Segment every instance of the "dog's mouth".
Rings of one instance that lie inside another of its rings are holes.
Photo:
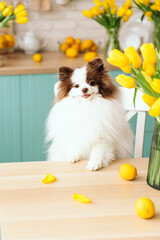
[[[90,97],[90,94],[86,94],[82,95],[82,97],[86,98]]]

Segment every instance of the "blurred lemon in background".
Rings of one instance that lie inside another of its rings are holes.
[[[60,49],[63,53],[64,52],[68,49],[66,48],[69,48],[69,45],[65,42],[63,43],[61,43],[60,45]]]
[[[92,60],[96,57],[98,57],[98,54],[95,52],[88,52],[84,54],[84,60],[87,62]]]
[[[7,43],[5,37],[2,35],[0,35],[0,48],[3,49],[1,48],[6,48],[7,47]]]
[[[75,43],[75,39],[71,36],[68,36],[65,41],[69,46],[73,45]]]
[[[33,55],[33,60],[36,62],[41,62],[43,58],[41,54],[39,53],[37,53]]]
[[[6,34],[5,36],[4,34],[5,39],[7,43],[6,42],[7,47],[11,48],[15,46],[15,40],[14,36],[10,34]]]
[[[69,58],[73,58],[77,57],[79,52],[78,51],[76,48],[70,47],[72,48],[68,48],[66,51],[66,56],[71,57]]]

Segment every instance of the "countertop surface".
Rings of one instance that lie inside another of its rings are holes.
[[[86,169],[87,161],[82,161],[73,164],[66,162],[38,162],[16,163],[5,163],[0,164],[0,204],[1,216],[2,240],[71,240],[100,240],[104,239],[121,240],[160,240],[160,191],[154,189],[148,186],[146,182],[148,159],[122,159],[114,161],[107,167],[95,172],[90,172]],[[156,214],[152,219],[148,220],[143,219],[138,216],[135,211],[134,204],[141,197],[148,197],[154,202],[156,209]],[[119,167],[125,163],[131,163],[138,169],[138,177],[133,181],[126,181],[120,178],[119,173]],[[90,203],[86,204],[75,201],[71,196],[75,193],[83,194],[91,199]],[[45,184],[41,181],[48,172],[58,177],[56,181],[49,184]]]
[[[76,58],[67,58],[64,53],[63,53],[59,51],[55,51],[53,52],[44,52],[42,53],[43,57],[43,61],[39,63],[34,62],[32,58],[32,55],[27,55],[23,53],[17,52],[12,53],[1,56],[5,58],[2,62],[2,67],[0,67],[0,75],[13,75],[32,74],[38,74],[53,73],[57,73],[60,66],[68,66],[74,69],[75,68],[80,67],[86,64],[85,60],[83,58],[83,54],[81,54]],[[103,58],[103,54],[99,54],[99,55],[104,61],[108,70],[117,69],[108,63]]]

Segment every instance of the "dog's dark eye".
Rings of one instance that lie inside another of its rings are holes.
[[[94,86],[95,85],[95,81],[91,81],[90,80],[89,85]]]
[[[75,88],[78,88],[79,86],[79,84],[75,84]]]

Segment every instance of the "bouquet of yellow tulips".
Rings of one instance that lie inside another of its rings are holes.
[[[143,93],[142,98],[145,103],[150,107],[149,112],[151,116],[156,118],[153,134],[152,141],[150,156],[147,178],[148,184],[153,187],[160,190],[160,54],[154,47],[153,43],[146,43],[140,46],[140,50],[143,57],[143,64],[141,58],[133,46],[129,47],[125,49],[124,53],[116,49],[112,50],[107,58],[108,62],[115,66],[120,67],[123,71],[132,75],[133,76],[129,76],[121,74],[116,77],[116,81],[122,86],[128,88],[135,88],[134,101],[135,102],[137,90],[139,90]]]
[[[9,27],[8,23],[11,22],[13,22],[16,18],[17,23],[22,24],[24,24],[28,22],[28,21],[27,14],[28,16],[26,9],[25,11],[25,6],[22,4],[20,4],[14,9],[12,5],[11,5],[7,7],[5,2],[0,2],[0,28],[5,27]]]
[[[109,37],[107,42],[106,43],[104,52],[105,58],[107,55],[108,51],[109,51],[116,48],[116,49],[120,49],[118,37],[120,27],[121,19],[124,22],[128,21],[130,17],[133,13],[131,9],[132,9],[132,0],[126,0],[126,2],[118,9],[117,4],[116,6],[115,0],[106,0],[102,1],[98,0],[94,0],[94,2],[95,6],[94,6],[89,10],[83,10],[82,14],[86,17],[91,18],[97,22],[101,25],[107,30],[108,36]]]
[[[142,21],[145,15],[147,17],[149,21],[153,21],[154,25],[153,40],[154,38],[154,45],[159,51],[160,49],[160,37],[159,39],[160,31],[160,1],[158,0],[150,1],[152,0],[136,0],[134,2],[139,9],[143,12],[141,19]]]

